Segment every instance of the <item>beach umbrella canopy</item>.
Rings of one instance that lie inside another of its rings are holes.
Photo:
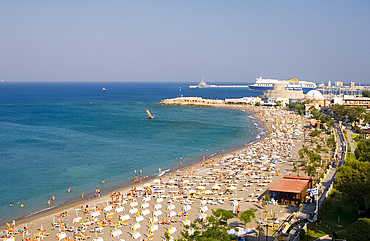
[[[111,234],[112,234],[113,237],[117,237],[122,234],[122,231],[119,229],[114,229]]]
[[[227,189],[232,191],[237,189],[237,187],[233,186],[228,187]]]
[[[155,179],[154,178],[153,183],[158,184],[160,183],[160,179]]]
[[[192,189],[187,192],[190,194],[195,193],[197,191]]]
[[[172,179],[171,179],[167,181],[168,184],[172,184],[176,183],[176,181]]]
[[[215,185],[211,187],[213,188],[211,189],[217,190],[221,189],[221,187],[217,185]]]
[[[211,190],[207,190],[206,189],[205,194],[209,195],[213,193]]]
[[[145,182],[144,187],[146,187],[146,188],[151,186],[151,184],[150,183],[146,183]]]
[[[200,190],[204,190],[206,188],[203,186],[198,186],[197,189]]]
[[[67,236],[64,232],[59,233],[57,234],[57,238],[58,240],[62,240],[68,237]]]

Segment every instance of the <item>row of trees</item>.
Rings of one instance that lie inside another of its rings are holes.
[[[349,207],[353,210],[357,210],[357,220],[348,228],[340,234],[348,240],[360,241],[365,240],[369,240],[370,234],[370,140],[360,140],[355,151],[355,155],[348,153],[347,156],[348,157],[344,165],[339,168],[334,185],[336,192],[334,195],[338,196],[337,203],[337,213],[339,213],[344,209]]]
[[[335,114],[337,120],[343,121],[347,119],[352,122],[355,121],[355,122],[359,122],[360,120],[364,120],[364,122],[369,123],[370,123],[370,113],[366,113],[366,111],[363,107],[359,106],[354,107],[352,106],[346,106],[337,104],[330,106],[331,111]]]

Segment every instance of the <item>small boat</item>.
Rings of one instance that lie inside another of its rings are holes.
[[[145,109],[147,110],[145,110],[147,114],[149,119],[153,119],[154,117],[155,116],[151,114],[149,110]]]
[[[103,87],[101,90],[104,91],[108,90],[107,89]]]

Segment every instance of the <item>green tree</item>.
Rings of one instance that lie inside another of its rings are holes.
[[[199,223],[195,221],[189,226],[185,226],[185,229],[181,232],[180,237],[177,241],[229,241],[233,238],[227,234],[227,220],[235,216],[231,212],[223,209],[217,209],[216,211],[212,210],[213,215],[207,217],[207,222],[203,222]]]
[[[370,97],[370,91],[368,90],[364,90],[362,94],[364,97]]]
[[[335,188],[342,193],[344,202],[357,205],[359,209],[365,211],[370,209],[370,162],[363,162],[356,160],[346,161],[345,165],[341,166],[338,171],[334,185]]]
[[[345,229],[343,236],[347,239],[345,240],[358,241],[370,240],[370,219],[368,218],[361,218],[359,219],[351,225],[351,227],[346,230]]]
[[[356,157],[359,161],[370,162],[370,139],[366,140],[361,140],[358,144],[356,149],[355,152]]]
[[[247,225],[247,224],[251,222],[253,217],[254,219],[255,217],[255,216],[253,208],[252,208],[248,210],[243,212],[240,217],[240,220],[244,222],[245,224],[245,229]]]
[[[223,209],[217,209],[216,211],[212,210],[212,214],[216,217],[220,219],[221,221],[226,222],[227,222],[227,220],[234,217],[234,216],[230,211]]]
[[[363,118],[363,116],[366,110],[362,107],[361,106],[358,106],[354,107],[346,107],[346,111],[348,118],[351,122],[356,121],[358,121]]]
[[[335,104],[330,107],[330,108],[333,113],[334,113],[338,120],[340,120],[344,119],[347,113],[344,105]]]
[[[263,226],[261,224],[257,224],[256,229],[256,235],[258,235],[258,240],[260,240],[260,236],[264,236],[265,234]]]

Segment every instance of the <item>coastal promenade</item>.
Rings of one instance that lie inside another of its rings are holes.
[[[212,214],[211,209],[222,208],[234,212],[238,206],[241,212],[251,208],[255,209],[256,219],[247,225],[253,229],[261,223],[272,223],[281,224],[297,207],[280,205],[273,201],[267,208],[262,208],[261,199],[267,192],[266,190],[282,176],[292,173],[292,160],[297,158],[297,152],[303,141],[302,128],[302,117],[283,110],[253,109],[256,111],[254,116],[265,123],[268,135],[258,142],[231,153],[206,159],[202,162],[133,186],[112,192],[111,194],[80,202],[58,210],[12,224],[10,219],[8,229],[2,228],[1,239],[8,241],[18,239],[34,240],[40,238],[44,240],[83,239],[90,237],[98,241],[113,239],[136,240],[163,240],[165,231],[170,233],[171,237],[178,238],[184,226],[194,221],[205,222],[206,217]],[[245,226],[236,218],[229,221],[231,227],[238,227],[240,231]],[[247,109],[243,107],[233,106],[233,108]],[[254,233],[249,238],[256,237]]]
[[[321,221],[317,218],[319,210],[320,212],[321,207],[332,190],[337,172],[337,167],[332,167],[327,173],[321,182],[319,186],[319,194],[316,198],[314,202],[308,204],[304,204],[303,209],[298,211],[297,218],[289,221],[290,225],[291,225],[299,220],[304,220],[308,219],[312,222]],[[345,141],[343,133],[341,129],[337,127],[335,131],[336,139],[337,140],[336,144],[338,152],[335,158],[338,158],[339,162],[338,163],[338,167],[344,164],[346,158],[347,148],[344,144]],[[290,240],[295,241],[299,240],[299,230],[304,226],[300,226],[296,225],[291,233]],[[332,238],[327,235],[316,240],[332,240]],[[307,222],[304,228],[307,229]]]

